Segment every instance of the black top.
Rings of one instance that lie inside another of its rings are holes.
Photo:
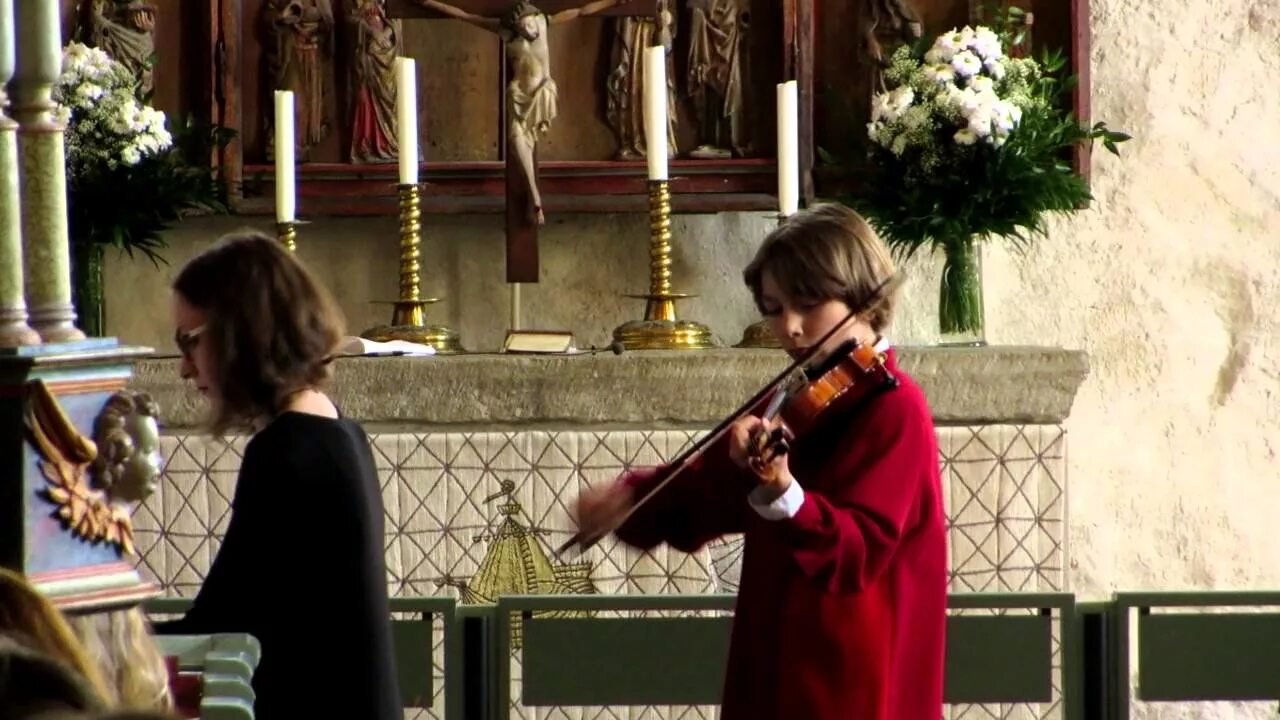
[[[392,647],[384,550],[384,512],[377,473],[366,434],[356,422],[286,411],[250,440],[245,450],[225,538],[190,611],[182,619],[157,625],[157,632],[169,634],[252,633],[262,644],[262,657],[253,680],[257,719],[319,717],[400,720],[402,713]]]

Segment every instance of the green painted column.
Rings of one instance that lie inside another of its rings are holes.
[[[17,131],[20,169],[21,222],[28,310],[31,325],[46,344],[84,339],[84,335],[75,325],[75,314],[71,300],[71,281],[63,127],[54,120],[51,93],[61,69],[60,3],[47,0],[13,0],[15,4],[17,37],[22,38],[16,49],[16,69],[12,83],[11,112],[20,125]]]
[[[5,87],[13,74],[15,62],[13,0],[0,0],[0,348],[39,344],[41,338],[28,326],[24,290],[20,214],[18,149],[16,132],[18,125],[6,113],[8,102]]]

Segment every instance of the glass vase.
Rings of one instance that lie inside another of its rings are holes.
[[[105,305],[103,275],[103,265],[104,253],[102,245],[96,243],[73,241],[72,276],[73,302],[77,316],[77,326],[89,337],[102,337],[105,330]]]
[[[941,336],[939,346],[985,347],[985,318],[982,285],[981,248],[976,237],[966,236],[944,242],[944,261],[940,279],[938,313],[939,329]]]

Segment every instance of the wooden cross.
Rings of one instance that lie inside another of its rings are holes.
[[[505,165],[505,183],[507,283],[537,283],[539,278],[538,225],[529,218],[530,197],[518,159],[508,140],[507,91],[509,67],[504,54],[501,65],[499,97],[503,121],[503,158]],[[567,10],[584,9],[583,16],[643,17],[657,18],[658,0],[625,0],[604,9],[592,10],[588,7],[597,4],[597,0],[535,0],[533,4],[544,14],[551,16]],[[515,4],[515,0],[442,0],[453,7],[479,17],[494,19],[499,18]],[[413,0],[387,0],[388,17],[404,19],[451,19],[447,15],[419,4]],[[561,112],[559,121],[571,121],[571,115]],[[551,67],[551,77],[555,78],[557,68]],[[535,177],[537,164],[535,151],[534,159]]]

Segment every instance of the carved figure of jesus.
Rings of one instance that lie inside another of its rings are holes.
[[[509,69],[509,80],[506,95],[508,126],[506,132],[509,150],[516,153],[530,195],[529,219],[531,223],[543,224],[545,220],[540,195],[537,186],[534,153],[539,139],[549,128],[558,113],[558,93],[551,71],[547,34],[548,26],[573,20],[630,1],[626,0],[597,0],[547,16],[527,0],[517,0],[501,18],[482,17],[437,0],[414,0],[420,5],[497,34],[503,42]]]

